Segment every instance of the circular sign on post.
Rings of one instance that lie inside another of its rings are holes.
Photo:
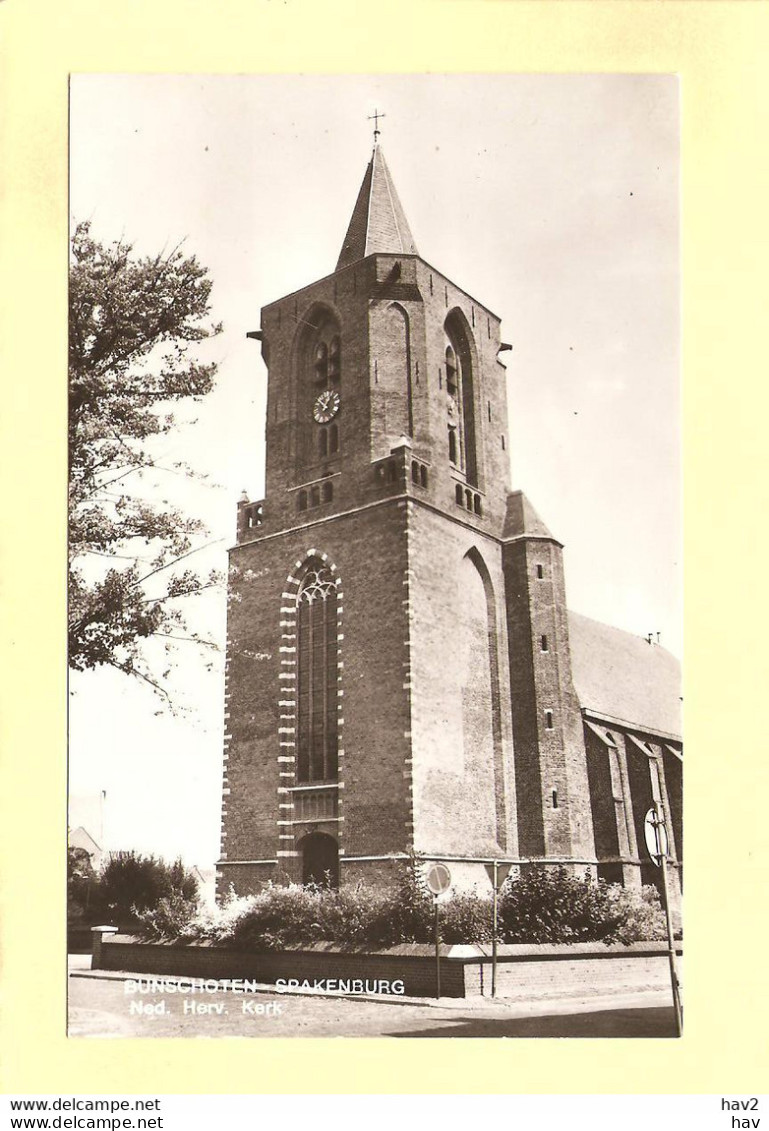
[[[649,855],[656,866],[660,867],[663,856],[667,857],[668,851],[668,840],[665,826],[657,808],[653,806],[647,811],[644,822],[644,831],[646,847]]]
[[[451,874],[447,866],[442,863],[435,863],[430,866],[426,878],[427,885],[431,893],[437,897],[448,891],[451,885]]]

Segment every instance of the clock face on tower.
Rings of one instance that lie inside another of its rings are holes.
[[[313,407],[313,416],[315,421],[319,424],[325,424],[332,420],[339,410],[340,406],[340,397],[338,392],[334,390],[326,390],[319,395],[315,401]]]

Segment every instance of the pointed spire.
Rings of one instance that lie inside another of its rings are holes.
[[[376,144],[361,186],[337,265],[336,271],[374,253],[390,253],[419,254],[384,158],[381,147]]]

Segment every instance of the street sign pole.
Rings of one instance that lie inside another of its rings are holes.
[[[669,895],[667,868],[667,844],[660,844],[661,851],[660,858],[662,885],[668,944],[668,953],[671,983],[677,1036],[682,1036],[682,1009],[676,963],[675,943]],[[661,816],[655,802],[655,810],[658,826],[662,824]]]
[[[496,995],[497,963],[497,945],[498,923],[498,862],[494,859],[493,866],[493,912],[492,935],[492,976],[491,995],[493,999]]]
[[[439,914],[439,900],[436,894],[434,901],[435,918],[434,921],[435,945],[436,969],[436,999],[440,999],[441,993],[440,945]]]
[[[439,897],[451,888],[451,872],[444,863],[435,863],[429,868],[426,878],[427,887],[434,897],[435,901],[434,910],[435,914],[434,923],[436,967],[436,999],[441,997],[440,947]]]
[[[676,1034],[679,1038],[682,1034],[682,1008],[679,984],[676,967],[676,953],[672,917],[670,905],[667,867],[668,839],[663,817],[658,804],[655,800],[646,815],[645,823],[647,830],[647,848],[654,863],[661,868],[663,910],[665,915],[669,966],[674,1011]]]
[[[492,900],[492,967],[491,996],[496,997],[497,981],[498,947],[499,891],[500,887],[505,881],[511,869],[511,865],[495,859],[483,865],[492,884],[493,893]]]

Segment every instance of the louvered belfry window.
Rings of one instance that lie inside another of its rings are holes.
[[[319,561],[313,561],[307,571],[297,596],[297,686],[298,746],[297,779],[300,783],[336,781],[338,774],[337,686],[338,682],[337,601],[336,583],[330,571]]]

